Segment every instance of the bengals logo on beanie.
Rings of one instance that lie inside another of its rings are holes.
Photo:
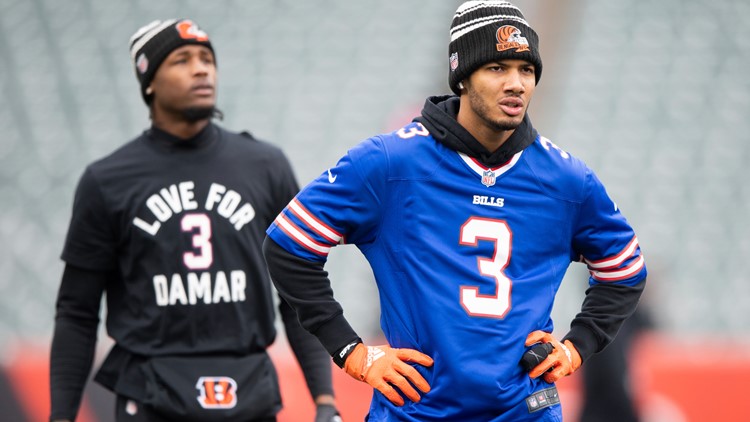
[[[542,62],[538,48],[539,42],[537,34],[529,25],[519,8],[507,1],[484,0],[486,1],[465,1],[457,10],[453,18],[450,30],[449,59],[449,85],[453,92],[460,96],[459,82],[468,77],[478,68],[488,62],[510,59],[526,60],[535,66],[536,76],[536,83],[538,83],[542,73]]]
[[[184,45],[193,44],[206,46],[214,52],[207,33],[201,29],[197,24],[188,19],[171,19],[166,21],[156,20],[138,29],[130,39],[130,52],[140,85],[142,97],[146,103],[150,103],[151,96],[145,92],[152,80],[157,69],[168,55],[174,50]]]
[[[497,43],[497,51],[503,51],[515,48],[517,52],[529,51],[529,44],[525,37],[522,36],[520,30],[514,26],[510,25],[506,25],[499,27],[496,33]]]

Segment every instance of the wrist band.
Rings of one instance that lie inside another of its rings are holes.
[[[360,337],[358,339],[348,344],[334,353],[332,357],[335,364],[341,368],[344,368],[344,363],[348,357],[354,350],[357,344],[363,343]]]

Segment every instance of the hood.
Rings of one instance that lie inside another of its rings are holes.
[[[437,141],[449,148],[474,158],[487,167],[495,167],[506,163],[512,156],[533,143],[537,136],[537,131],[533,128],[527,113],[520,126],[516,128],[511,137],[494,152],[489,151],[470,133],[456,121],[459,108],[460,98],[454,95],[428,97],[420,115],[413,120],[423,124],[433,137]]]

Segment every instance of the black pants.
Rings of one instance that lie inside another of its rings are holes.
[[[151,408],[126,397],[118,395],[116,401],[115,418],[116,422],[182,422],[180,421],[174,421],[154,412]],[[261,419],[249,420],[245,422],[276,422],[276,417]]]

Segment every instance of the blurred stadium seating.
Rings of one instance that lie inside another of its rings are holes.
[[[24,370],[42,377],[53,322],[55,294],[63,266],[59,259],[76,183],[85,165],[136,135],[148,125],[148,114],[139,96],[127,48],[128,38],[139,26],[156,18],[192,17],[213,37],[219,68],[219,104],[227,116],[223,124],[230,129],[250,131],[285,148],[303,184],[319,174],[359,139],[404,124],[429,94],[446,93],[447,28],[458,1],[383,0],[375,2],[266,0],[209,2],[193,0],[133,1],[97,0],[0,0],[0,243],[0,357],[11,385]],[[645,349],[653,387],[680,374],[679,367],[724,374],[715,351],[747,344],[750,334],[750,283],[743,263],[750,255],[750,186],[747,182],[750,141],[750,6],[747,0],[517,1],[541,36],[545,70],[530,112],[535,124],[545,136],[594,167],[637,231],[651,274],[646,300],[657,321],[657,338]],[[379,336],[377,294],[369,270],[355,248],[345,247],[333,254],[329,266],[337,293],[354,325],[366,336]],[[578,269],[567,278],[556,311],[558,328],[563,331],[579,303],[586,275]],[[667,389],[662,394],[683,408],[671,420],[702,420],[694,397]],[[742,353],[731,358],[736,371],[747,374],[750,358]],[[668,351],[675,371],[656,370],[665,364],[655,358]],[[673,350],[692,350],[687,358]]]

